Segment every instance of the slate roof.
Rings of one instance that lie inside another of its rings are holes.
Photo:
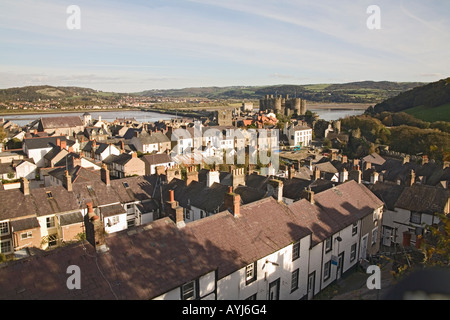
[[[429,213],[427,214],[444,213],[448,213],[449,211],[448,204],[450,196],[450,190],[426,185],[415,184],[409,187],[406,187],[400,195],[395,204],[396,207],[416,212]]]
[[[148,133],[144,131],[142,131],[142,133],[137,137],[144,145],[161,143],[170,142],[170,139],[163,133],[159,131],[158,132],[154,132]]]
[[[167,217],[153,222],[149,228],[137,227],[134,232],[125,231],[116,233],[106,237],[106,241],[109,251],[103,254],[97,254],[89,243],[71,245],[7,264],[0,268],[0,288],[0,299],[9,299],[100,300],[106,299],[111,300],[116,298],[122,300],[150,299],[168,291],[188,281],[199,277],[210,271],[211,265],[205,259],[205,248],[194,243],[188,243],[190,239],[185,236]],[[67,268],[71,265],[77,265],[81,271],[81,278],[82,290],[71,290],[67,288]]]
[[[157,154],[145,155],[141,157],[141,161],[142,160],[148,164],[150,165],[161,164],[166,163],[173,162],[173,161],[169,154],[163,153],[161,154]]]
[[[380,165],[380,166],[384,164],[386,160],[377,153],[373,153],[369,155],[368,155],[362,159],[365,162],[369,162],[376,165]]]
[[[395,208],[395,203],[404,189],[406,185],[399,185],[395,183],[389,182],[381,182],[379,181],[374,184],[369,184],[368,187],[377,197],[383,201],[387,208],[389,210],[393,211]]]
[[[374,209],[383,206],[383,202],[374,195],[368,188],[363,185],[351,180],[332,188],[314,195],[315,204],[311,204],[308,200],[303,199],[288,206],[290,210],[296,212],[301,215],[305,224],[312,232],[312,239],[314,245],[324,240],[333,234],[368,215],[372,214]]]
[[[72,127],[83,126],[83,122],[79,116],[60,116],[58,117],[42,117],[40,120],[41,123],[43,128],[46,129],[69,128]]]
[[[234,217],[230,212],[226,211],[190,223],[180,229],[168,218],[159,219],[147,225],[107,235],[105,239],[109,251],[98,255],[88,243],[72,245],[6,264],[0,268],[0,299],[87,299],[91,300],[108,299],[152,299],[208,272],[216,270],[220,279],[294,242],[311,235],[311,228],[316,234],[312,235],[315,242],[330,235],[334,230],[372,212],[375,207],[382,204],[367,188],[353,181],[349,181],[339,186],[316,195],[318,202],[314,205],[305,200],[301,200],[288,207],[270,197],[241,206],[240,217]],[[81,276],[82,290],[69,290],[66,285],[67,277],[67,269],[68,265],[78,265],[82,271]]]
[[[60,139],[60,141],[66,141],[67,147],[71,146],[76,143],[75,142],[69,139],[68,139],[64,136],[50,136],[52,137],[48,137],[28,138],[23,140],[23,142],[28,150],[35,149],[53,148],[53,147],[57,145],[57,139]]]
[[[100,212],[103,217],[115,216],[113,215],[123,214],[127,212],[122,205],[118,204],[113,204],[115,205],[111,205],[98,208],[100,209]]]
[[[83,222],[83,217],[81,213],[82,212],[76,211],[78,212],[74,212],[60,215],[59,217],[61,226],[67,226],[72,224],[79,223]]]
[[[271,197],[241,206],[241,217],[236,218],[226,210],[212,216],[189,223],[182,229],[192,244],[199,245],[205,249],[204,259],[208,265],[218,266],[218,275],[219,279],[227,275],[304,237],[311,233],[308,229],[297,225],[299,217]]]
[[[38,221],[36,217],[30,217],[32,218],[28,218],[17,220],[15,220],[11,221],[11,227],[13,228],[14,232],[28,230],[36,228],[40,228],[39,222]]]
[[[72,183],[79,183],[92,181],[96,180],[101,182],[100,174],[100,170],[95,170],[89,169],[79,166],[71,167],[73,166],[68,166],[67,168],[70,176],[72,177]],[[48,172],[48,174],[65,183],[65,175],[66,167],[62,166],[54,169],[54,170]]]

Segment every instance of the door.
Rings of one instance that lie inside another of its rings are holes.
[[[278,278],[278,279],[270,283],[269,288],[269,300],[279,300],[280,279],[281,278]]]
[[[362,259],[366,259],[367,252],[368,234],[367,234],[363,236],[361,241],[360,258]]]
[[[384,227],[383,231],[383,245],[386,246],[391,246],[392,228],[386,227]]]
[[[310,300],[314,297],[314,293],[315,275],[315,271],[310,274],[309,273],[308,280],[307,292],[308,294],[308,300]]]
[[[338,257],[337,273],[336,275],[337,279],[340,279],[342,275],[343,268],[344,256],[344,252],[342,252]]]

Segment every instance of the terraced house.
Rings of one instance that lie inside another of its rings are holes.
[[[186,224],[182,210],[176,200],[168,211],[169,215],[148,223],[104,236],[102,232],[94,232],[94,240],[54,250],[44,257],[36,256],[20,260],[20,268],[15,268],[13,262],[0,269],[0,298],[67,299],[154,299],[158,300],[221,299],[310,299],[351,268],[369,252],[362,239],[368,236],[368,246],[376,246],[380,238],[369,230],[374,230],[382,218],[382,203],[364,186],[353,180],[294,203],[288,206],[272,196],[246,204],[241,204],[240,195],[231,190],[224,194],[224,208],[221,212]],[[91,225],[98,230],[107,215],[101,217],[103,205],[94,198],[89,198],[85,216],[86,229]],[[78,290],[69,290],[66,285],[66,270],[69,265],[80,266],[82,287]],[[25,272],[44,278],[42,282],[36,283],[29,277],[21,277]],[[124,197],[128,191],[123,190]]]

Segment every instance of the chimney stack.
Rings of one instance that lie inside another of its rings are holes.
[[[294,165],[291,165],[288,169],[288,179],[290,180],[294,178],[296,170],[295,169]]]
[[[407,186],[412,186],[415,182],[415,173],[413,169],[411,169],[406,182]]]
[[[193,181],[198,181],[198,173],[195,167],[196,166],[189,166],[188,168],[187,166],[186,179],[186,186],[187,186]]]
[[[359,184],[361,184],[362,180],[362,172],[359,167],[360,166],[356,166],[354,169],[349,172],[349,180],[354,180]]]
[[[238,217],[240,216],[240,202],[241,198],[239,194],[233,193],[231,185],[229,188],[229,192],[225,194],[224,199],[224,204],[225,210],[230,210],[233,215],[233,216]]]
[[[64,183],[67,190],[67,191],[71,192],[73,191],[72,184],[72,179],[71,175],[70,175],[68,170],[65,170],[65,172]]]
[[[110,186],[110,174],[109,169],[108,169],[106,164],[104,163],[103,163],[100,171],[101,179],[107,186]]]
[[[343,167],[341,172],[339,172],[339,182],[342,183],[348,180],[348,171],[344,168]]]
[[[238,168],[232,170],[232,183],[234,188],[235,188],[240,185],[245,185],[245,172],[244,168]]]
[[[21,180],[21,189],[24,195],[29,195],[30,193],[30,184],[28,179],[24,177]]]
[[[63,149],[67,149],[67,142],[66,140],[62,140],[61,142],[60,140],[60,148]]]
[[[215,183],[220,183],[220,174],[219,172],[214,170],[211,170],[207,172],[206,182],[206,186],[209,187],[210,187]]]
[[[267,188],[268,196],[271,196],[275,198],[278,202],[282,202],[283,200],[283,182],[279,180],[275,179],[271,179],[267,185]]]
[[[312,191],[310,187],[308,187],[304,189],[304,198],[308,200],[311,204],[314,204],[315,203],[314,198],[314,191]]]
[[[378,172],[374,171],[370,176],[370,182],[371,184],[375,184],[379,179],[379,175]]]
[[[91,245],[95,248],[98,253],[108,251],[105,240],[105,230],[102,221],[98,215],[94,214],[93,203],[91,202],[86,203],[88,211],[84,218],[85,220],[85,224],[86,238]]]
[[[405,164],[409,162],[410,158],[409,154],[408,156],[407,154],[406,156],[402,157],[402,164]]]
[[[317,167],[315,167],[313,174],[313,180],[317,180],[320,179],[321,175],[320,169]]]

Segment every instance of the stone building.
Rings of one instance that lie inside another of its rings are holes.
[[[272,95],[265,95],[264,99],[260,99],[260,111],[271,111],[275,113],[282,114],[287,116],[295,114],[300,115],[304,115],[306,111],[306,100],[299,98],[289,98],[288,94],[284,99],[281,94],[275,97]]]

